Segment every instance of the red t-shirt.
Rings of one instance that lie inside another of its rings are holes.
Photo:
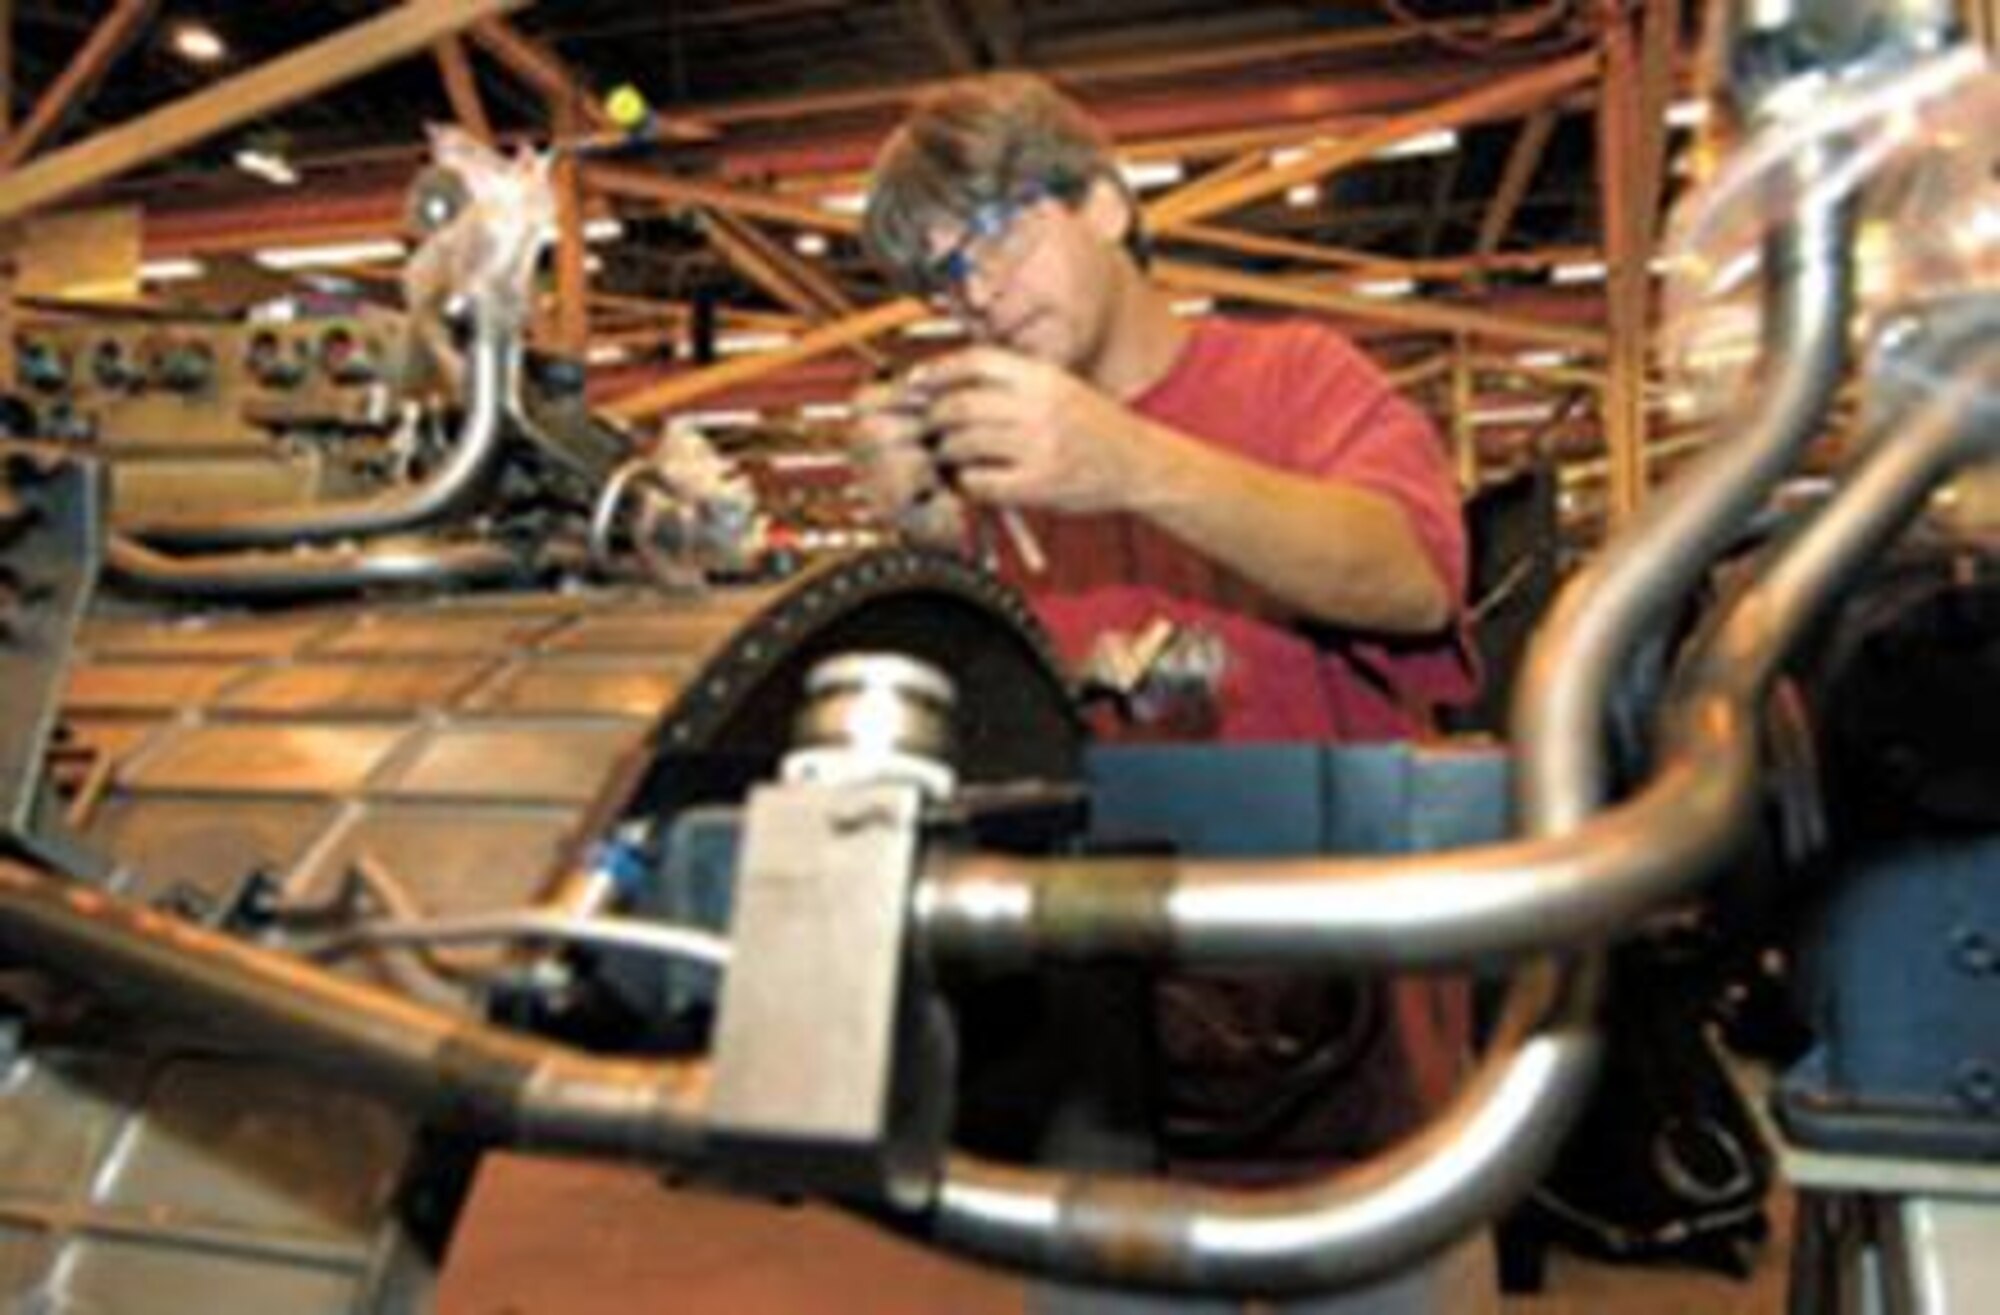
[[[1357,741],[1405,738],[1423,729],[1432,710],[1471,698],[1477,679],[1468,652],[1455,634],[1419,643],[1391,643],[1357,635],[1307,637],[1281,605],[1247,581],[1135,516],[1030,516],[1050,566],[1043,575],[1027,575],[1008,552],[1003,569],[1026,592],[1068,663],[1079,666],[1104,631],[1138,632],[1157,616],[1211,631],[1227,646],[1216,737],[1225,740]],[[1403,508],[1424,550],[1456,599],[1462,599],[1466,574],[1464,531],[1454,477],[1434,428],[1343,335],[1312,321],[1257,322],[1207,318],[1196,324],[1170,372],[1130,404],[1137,413],[1193,438],[1289,472],[1386,494]]]

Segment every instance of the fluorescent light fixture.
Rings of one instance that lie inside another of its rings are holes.
[[[1346,290],[1357,295],[1375,298],[1397,298],[1407,296],[1415,291],[1415,281],[1407,278],[1363,280],[1347,285]]]
[[[795,237],[793,244],[795,251],[802,256],[813,258],[825,257],[831,247],[825,234],[812,230],[800,231]]]
[[[1553,283],[1565,286],[1601,282],[1606,278],[1606,265],[1600,261],[1559,263],[1551,269],[1550,276]]]
[[[614,343],[599,343],[587,348],[585,356],[586,364],[595,366],[621,364],[632,360],[632,351],[628,346]]]
[[[254,324],[288,324],[296,321],[300,315],[297,301],[289,297],[282,297],[255,304],[249,309],[248,320]]]
[[[1136,192],[1171,186],[1182,181],[1185,176],[1184,166],[1177,160],[1159,160],[1155,161],[1129,161],[1120,163],[1119,170],[1128,187]]]
[[[803,472],[821,470],[845,469],[851,462],[844,451],[790,451],[771,454],[766,459],[767,468],[775,472]]]
[[[200,23],[184,22],[174,29],[170,40],[173,51],[190,62],[203,65],[219,62],[227,53],[225,44],[215,31]]]
[[[1314,207],[1319,204],[1321,197],[1319,185],[1315,183],[1302,183],[1288,188],[1283,195],[1286,206],[1302,209]]]
[[[1666,111],[1665,121],[1671,128],[1690,129],[1699,127],[1706,123],[1711,112],[1707,101],[1691,98],[1674,102]]]
[[[1539,349],[1519,352],[1513,357],[1518,364],[1532,368],[1555,368],[1569,364],[1573,359],[1572,354],[1561,350]]]
[[[618,241],[625,235],[625,225],[617,216],[606,216],[586,221],[582,228],[582,235],[585,241],[591,243],[601,243]]]
[[[589,274],[602,274],[604,267],[603,258],[593,253],[585,255],[583,264],[585,272]]]
[[[142,262],[138,270],[140,281],[148,283],[163,283],[198,279],[206,275],[206,267],[201,261],[186,257],[175,257]]]
[[[1374,160],[1384,160],[1410,158],[1448,154],[1458,148],[1459,138],[1457,132],[1447,127],[1414,134],[1379,151],[1374,156]]]
[[[401,260],[407,253],[403,243],[393,240],[364,240],[351,242],[306,246],[261,249],[253,254],[254,261],[264,268],[281,271],[344,266]]]
[[[724,428],[753,426],[762,423],[762,413],[757,410],[719,410],[683,412],[673,417],[674,423],[694,426],[698,428]]]
[[[763,331],[747,330],[718,335],[715,342],[715,349],[718,355],[731,356],[777,349],[790,345],[794,340],[793,335],[783,331]]]
[[[847,420],[853,418],[854,410],[850,404],[839,402],[804,403],[799,409],[799,415],[802,420],[818,422]]]
[[[1295,146],[1272,149],[1268,156],[1269,165],[1274,169],[1285,168],[1305,158],[1309,151],[1306,147]]]
[[[1550,419],[1554,413],[1553,407],[1545,405],[1535,406],[1505,407],[1484,409],[1473,412],[1471,419],[1473,424],[1478,426],[1508,424],[1521,424],[1536,423]]]
[[[250,148],[244,148],[235,153],[234,162],[240,170],[278,186],[292,186],[299,181],[298,174],[282,156],[273,152]]]
[[[822,209],[839,214],[859,215],[864,212],[866,205],[866,194],[859,192],[828,193],[818,198],[818,204]]]
[[[1175,315],[1185,318],[1197,318],[1211,314],[1215,308],[1214,299],[1207,297],[1197,297],[1177,300],[1172,302],[1170,308]]]
[[[939,317],[916,321],[902,328],[901,336],[911,339],[926,340],[943,340],[956,339],[965,336],[964,326],[952,319]]]

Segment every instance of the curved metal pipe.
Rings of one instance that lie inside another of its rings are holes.
[[[1540,962],[1517,975],[1495,1046],[1446,1113],[1416,1138],[1355,1170],[1284,1191],[1238,1193],[1152,1181],[1010,1169],[959,1159],[947,1165],[932,1222],[939,1239],[983,1256],[1087,1281],[1257,1294],[1356,1284],[1408,1264],[1458,1237],[1516,1197],[1561,1139],[1591,1088],[1598,1049],[1591,1019],[1602,958],[1594,954],[1577,966]],[[1675,740],[1712,733],[1750,749],[1755,739],[1748,715],[1790,641],[1922,508],[1934,487],[1957,465],[2000,448],[2000,416],[1979,400],[2000,388],[2000,349],[1988,348],[1976,366],[1923,405],[1911,422],[1882,434],[1826,507],[1785,545],[1691,663],[1672,717]],[[1302,909],[1294,901],[1287,910],[1296,927],[1332,905]]]
[[[1770,680],[1818,612],[1919,508],[1941,474],[1980,441],[1991,414],[1975,405],[1981,388],[1995,387],[1995,365],[1988,363],[1885,431],[1826,506],[1791,539],[1688,664],[1670,701],[1660,773],[1636,797],[1573,828],[1530,839],[1433,855],[1364,859],[1180,862],[1170,860],[1034,861],[981,856],[940,858],[919,889],[916,908],[930,952],[945,956],[1150,954],[1203,965],[1440,967],[1502,956],[1568,950],[1608,935],[1643,908],[1689,890],[1729,854],[1756,806],[1757,711]]]
[[[1532,834],[1579,822],[1598,806],[1602,794],[1605,708],[1617,674],[1644,637],[1665,621],[1816,434],[1842,375],[1852,296],[1848,249],[1855,221],[1848,197],[1821,197],[1804,186],[1797,216],[1767,243],[1767,383],[1740,433],[1725,435],[1673,491],[1650,502],[1635,523],[1562,589],[1526,654],[1512,716],[1513,741],[1521,747],[1520,795],[1526,829]]]
[[[9,963],[38,965],[136,1002],[145,1010],[170,1013],[228,1033],[452,1129],[525,1147],[661,1159],[691,1157],[702,1145],[699,1117],[707,1089],[705,1064],[607,1059],[526,1037],[436,1009],[17,864],[0,861],[0,954]]]
[[[1520,1175],[1539,1170],[1591,1088],[1598,1044],[1591,1027],[1596,982],[1543,967],[1531,970],[1510,999],[1488,1056],[1442,1116],[1414,1137],[1358,1168],[1280,1189],[1232,1190],[1155,1180],[1005,1167],[957,1156],[947,1163],[933,1217],[935,1239],[981,1257],[1086,1282],[1248,1295],[1270,1295],[1350,1286],[1391,1273],[1450,1243],[1509,1204]]]
[[[445,586],[500,582],[520,577],[524,566],[516,554],[502,545],[487,542],[450,544],[416,541],[405,545],[381,544],[365,549],[325,549],[302,553],[236,552],[180,556],[166,555],[114,531],[106,541],[106,565],[114,575],[139,588],[184,597],[246,600],[290,598],[344,593],[388,585]]]
[[[376,497],[316,505],[249,509],[217,516],[176,518],[123,527],[127,533],[160,548],[215,549],[282,546],[384,535],[421,527],[461,513],[476,498],[504,446],[504,417],[518,410],[516,395],[520,348],[517,333],[497,326],[493,317],[475,308],[465,415],[448,459],[422,481],[383,492]]]

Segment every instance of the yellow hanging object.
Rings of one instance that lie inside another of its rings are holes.
[[[605,112],[612,122],[623,130],[632,131],[639,129],[650,115],[650,107],[643,94],[632,84],[622,84],[613,90],[607,97],[604,104]]]

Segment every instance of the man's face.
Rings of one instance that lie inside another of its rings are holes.
[[[1076,207],[1046,193],[1029,192],[982,208],[966,219],[939,222],[927,235],[934,278],[941,304],[978,338],[1072,370],[1086,365],[1100,346],[1108,291],[1110,250],[1092,222],[1089,202]]]

